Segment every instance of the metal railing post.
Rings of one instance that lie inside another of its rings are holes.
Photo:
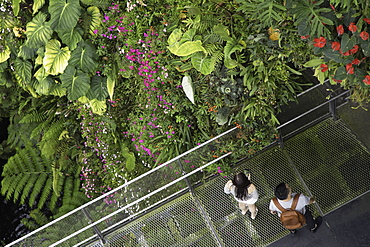
[[[94,231],[98,236],[100,240],[102,245],[104,246],[106,242],[106,240],[105,240],[103,235],[96,225],[92,226]],[[82,210],[83,213],[89,221],[87,222],[90,224],[94,222],[94,221],[88,211],[84,208]]]
[[[195,201],[196,204],[200,210],[201,214],[205,220],[205,221],[211,232],[215,240],[219,246],[224,246],[222,241],[219,237],[218,234],[213,226],[210,218],[204,209],[201,203],[194,190],[194,189],[189,180],[187,176],[185,179],[185,180],[189,189],[189,191]],[[185,175],[187,174],[185,170],[184,172],[183,166],[180,160],[177,160],[178,163],[182,171],[182,174]]]

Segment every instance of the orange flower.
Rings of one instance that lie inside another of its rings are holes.
[[[338,42],[332,42],[332,47],[333,51],[336,51],[340,50],[340,43]]]
[[[359,48],[359,47],[360,46],[356,45],[350,50],[349,51],[351,55],[352,55],[358,52]]]
[[[357,31],[357,25],[356,27],[355,23],[350,23],[350,25],[348,27],[349,30],[353,33]]]
[[[322,72],[326,72],[328,70],[328,66],[325,64],[321,64],[320,67]]]
[[[348,63],[346,66],[347,75],[348,74],[354,74],[354,69],[351,63]]]
[[[365,32],[367,31],[362,31],[364,32],[361,32],[359,36],[364,40],[367,40],[369,37],[369,33]]]
[[[338,35],[338,36],[343,34],[344,32],[344,30],[343,25],[340,25],[336,27],[336,28]]]
[[[370,75],[366,75],[364,80],[363,81],[365,84],[370,85]]]
[[[304,40],[304,39],[308,39],[309,37],[309,35],[305,35],[307,36],[300,36],[300,38]]]
[[[358,65],[361,61],[359,59],[355,58],[351,63],[354,65]]]
[[[315,47],[319,47],[320,48],[324,47],[326,43],[326,39],[323,37],[319,37],[321,38],[314,38],[314,43],[315,41],[314,45]]]

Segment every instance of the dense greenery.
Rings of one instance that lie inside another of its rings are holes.
[[[340,83],[352,92],[352,98],[360,104],[369,102],[369,92],[370,17],[368,1],[328,0],[315,1],[305,0],[255,0],[213,1],[143,0],[114,3],[104,0],[12,0],[3,0],[1,16],[0,63],[0,117],[10,117],[9,136],[1,151],[10,158],[3,171],[2,194],[15,201],[28,204],[36,210],[32,216],[41,224],[82,203],[88,198],[97,196],[205,141],[235,126],[239,126],[238,140],[232,140],[217,152],[232,151],[235,159],[254,154],[276,138],[277,114],[281,106],[291,101],[307,85],[300,71],[306,67],[313,68],[320,82],[328,78],[332,84]],[[216,164],[210,172],[226,172],[229,164]],[[50,210],[49,219],[39,214],[41,210]],[[71,196],[81,199],[71,203]]]

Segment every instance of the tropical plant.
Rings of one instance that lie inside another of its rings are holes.
[[[306,63],[305,66],[315,68],[315,75],[322,84],[325,79],[329,79],[332,84],[340,83],[343,88],[351,90],[351,98],[362,106],[363,103],[369,102],[370,90],[370,72],[368,71],[369,63],[368,58],[370,55],[369,27],[370,23],[370,12],[368,8],[361,9],[359,4],[348,11],[349,2],[343,1],[331,1],[336,4],[330,10],[331,24],[326,26],[331,32],[324,36],[316,35],[313,39],[314,53],[317,54],[316,57]]]

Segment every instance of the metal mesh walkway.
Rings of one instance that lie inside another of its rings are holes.
[[[297,135],[285,142],[285,148],[273,147],[246,161],[234,169],[234,173],[242,171],[246,168],[252,169],[252,181],[259,190],[260,198],[256,204],[259,210],[256,220],[251,220],[248,212],[246,216],[241,214],[234,199],[230,196],[223,193],[223,186],[232,175],[227,178],[217,177],[194,189],[194,193],[187,193],[132,221],[105,236],[106,246],[206,246],[265,246],[290,233],[279,225],[278,216],[270,214],[268,207],[269,202],[273,195],[273,188],[280,182],[287,182],[295,192],[299,192],[317,197],[317,204],[309,205],[314,215],[324,215],[370,190],[370,152],[357,139],[342,120],[335,121],[327,119],[322,122]],[[87,246],[103,246],[100,242],[96,241]]]

